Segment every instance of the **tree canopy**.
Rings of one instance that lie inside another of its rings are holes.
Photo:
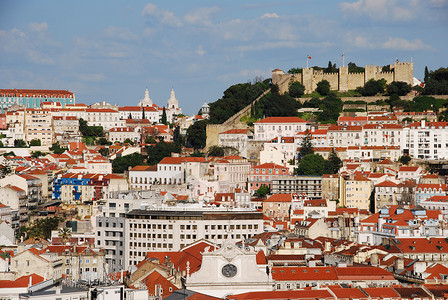
[[[32,222],[29,226],[22,226],[19,230],[18,236],[24,236],[27,238],[38,238],[49,239],[51,236],[51,231],[57,229],[60,222],[64,221],[64,219],[59,217],[53,216],[55,217],[50,217],[37,219]]]
[[[422,94],[427,95],[441,95],[448,94],[448,68],[439,68],[438,70],[432,71],[429,72],[427,81],[426,79],[425,82],[425,86],[423,91]]]
[[[299,98],[304,95],[305,88],[301,83],[296,81],[296,82],[291,83],[291,84],[289,87],[289,95],[294,98]]]
[[[31,140],[29,145],[32,146],[41,146],[41,140],[39,139],[33,139]]]
[[[336,174],[342,166],[342,162],[340,158],[337,155],[334,148],[333,148],[327,160],[325,160],[324,169],[324,173],[327,174]]]
[[[209,122],[208,120],[202,120],[196,122],[187,129],[187,146],[193,147],[195,149],[201,149],[205,147],[206,143],[206,127]]]
[[[316,92],[317,92],[321,95],[325,96],[329,94],[330,92],[330,84],[327,80],[323,80],[317,83]]]
[[[173,153],[179,153],[181,152],[181,148],[180,144],[176,143],[169,143],[162,141],[161,141],[153,145],[147,146],[146,149],[148,155],[147,160],[147,161],[149,165],[153,165],[157,164],[165,157],[171,157],[172,152]]]
[[[270,92],[260,99],[253,107],[250,115],[254,118],[260,119],[264,117],[276,117],[297,116],[297,110],[300,105],[296,100],[287,93],[280,95],[278,92],[278,86],[273,85]]]
[[[412,89],[411,85],[401,81],[396,81],[392,82],[388,85],[386,87],[387,94],[391,95],[395,94],[400,96],[404,96],[408,94],[411,90]]]
[[[378,94],[382,94],[384,92],[386,85],[386,81],[385,79],[373,80],[375,79],[370,79],[365,83],[364,87],[359,87],[355,90],[358,92],[363,96],[374,96]]]
[[[303,158],[304,157],[309,154],[313,154],[314,152],[313,146],[312,143],[312,137],[311,132],[307,131],[306,135],[305,136],[302,141],[299,152],[299,159]]]
[[[302,158],[298,167],[294,169],[294,173],[298,175],[323,175],[325,166],[325,161],[323,157],[319,154],[310,154],[306,155]]]
[[[248,105],[259,96],[266,90],[270,88],[270,78],[265,80],[254,84],[250,83],[246,83],[233,85],[226,90],[222,98],[210,104],[210,123],[218,124],[222,123]]]
[[[113,173],[123,173],[128,170],[128,167],[133,167],[139,165],[143,165],[144,163],[144,159],[142,155],[138,153],[131,153],[133,154],[122,156],[123,157],[118,157],[113,160],[112,165]]]

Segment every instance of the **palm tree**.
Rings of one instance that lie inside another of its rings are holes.
[[[72,230],[70,228],[64,227],[65,228],[60,228],[59,231],[58,235],[62,240],[62,244],[65,245],[70,238],[72,234]]]

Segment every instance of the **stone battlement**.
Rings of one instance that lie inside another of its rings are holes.
[[[323,80],[327,80],[330,84],[330,90],[346,91],[355,89],[358,87],[362,87],[368,80],[372,79],[376,80],[383,79],[388,83],[395,81],[402,81],[408,84],[413,84],[413,62],[396,62],[392,65],[390,65],[391,71],[382,72],[382,67],[374,65],[365,65],[365,72],[348,72],[348,66],[341,66],[337,73],[326,73],[322,70],[315,70],[312,68],[304,68],[301,74],[288,74],[278,69],[274,70],[272,73],[272,82],[279,86],[280,93],[284,93],[288,91],[289,87],[292,82],[299,82],[305,86],[305,93],[310,93],[316,89],[317,83]]]

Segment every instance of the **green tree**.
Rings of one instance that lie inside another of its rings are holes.
[[[61,154],[68,150],[69,149],[65,147],[61,147],[59,143],[57,142],[52,144],[52,145],[53,146],[48,149],[50,150],[55,154]]]
[[[292,74],[300,74],[304,71],[303,70],[302,68],[293,68],[289,69],[287,73]]]
[[[4,145],[2,141],[0,141],[0,148],[4,148]]]
[[[59,217],[53,216],[55,217],[50,217],[37,219],[32,222],[29,226],[25,226],[20,229],[18,236],[20,239],[20,236],[24,236],[28,238],[36,238],[49,239],[51,236],[51,231],[58,229],[59,223],[65,220]]]
[[[400,157],[398,161],[404,165],[406,165],[411,161],[411,157],[407,155],[404,155]]]
[[[128,167],[133,167],[139,165],[143,165],[144,163],[144,159],[142,155],[138,153],[131,153],[133,154],[122,156],[123,157],[118,157],[113,160],[112,165],[113,173],[123,173],[128,170]]]
[[[294,173],[298,175],[323,175],[325,167],[325,161],[323,157],[321,155],[317,154],[309,154],[307,155],[306,155],[301,159],[298,167],[294,169]]]
[[[167,124],[167,117],[165,107],[163,107],[163,110],[161,119],[161,123],[165,125]]]
[[[144,106],[142,106],[142,119],[146,119]]]
[[[104,148],[99,149],[99,151],[98,151],[102,156],[106,157],[108,156],[110,152],[109,148],[104,147]]]
[[[425,84],[427,82],[429,78],[429,73],[428,68],[429,67],[425,66],[424,75],[424,80]]]
[[[256,195],[261,198],[262,198],[269,194],[270,193],[270,189],[268,185],[262,184],[256,192]]]
[[[31,155],[31,157],[36,158],[40,158],[38,157],[44,156],[47,154],[41,151],[33,151]]]
[[[128,138],[124,140],[124,144],[127,144],[134,145],[134,142],[129,138]]]
[[[365,83],[364,87],[360,87],[355,90],[360,93],[363,96],[374,96],[380,93],[384,93],[385,84],[385,80],[382,79],[378,80],[371,79]]]
[[[333,148],[328,158],[325,162],[325,166],[324,171],[326,174],[335,174],[339,172],[339,170],[342,166],[342,162],[340,158],[337,155],[334,148]]]
[[[254,84],[250,83],[239,84],[233,85],[226,90],[222,98],[210,104],[210,123],[217,124],[222,123],[248,105],[265,91],[270,88],[270,78],[265,80]]]
[[[23,148],[28,147],[27,143],[24,140],[20,139],[15,139],[14,142],[14,147],[17,148]]]
[[[335,95],[334,93],[331,93],[323,99],[318,102],[319,104],[318,108],[322,110],[322,111],[318,116],[317,121],[323,123],[336,123],[337,120],[341,112],[342,112],[343,104],[342,100]]]
[[[215,146],[211,146],[208,152],[208,156],[214,156],[221,157],[225,155],[224,148],[219,146],[213,145]]]
[[[96,142],[97,144],[102,145],[107,145],[112,144],[104,137],[100,137]]]
[[[295,98],[299,98],[304,95],[305,89],[305,87],[299,82],[293,82],[289,87],[289,93],[291,97]]]
[[[187,145],[194,148],[195,149],[201,149],[205,147],[206,143],[206,127],[208,123],[208,120],[202,120],[196,122],[187,129]]]
[[[411,85],[401,81],[393,81],[395,82],[391,82],[391,84],[387,85],[386,88],[387,93],[390,95],[396,94],[400,96],[404,96],[408,94],[411,90],[412,89]]]
[[[330,84],[327,80],[323,80],[318,83],[317,82],[316,92],[317,92],[321,95],[325,96],[329,94],[330,92]]]
[[[355,64],[356,63],[350,62],[348,64],[348,72],[351,73],[360,73],[365,72],[365,68],[364,67],[360,67]]]
[[[312,136],[311,132],[307,130],[306,134],[302,141],[299,152],[299,159],[303,159],[306,155],[313,154],[314,152],[313,146],[312,143]]]
[[[32,146],[41,146],[41,140],[39,139],[33,139],[31,140],[29,145]]]
[[[203,152],[198,151],[194,151],[190,156],[191,157],[203,157],[205,156]]]
[[[88,122],[81,118],[79,120],[79,129],[81,133],[84,137],[95,137],[93,138],[100,137],[104,137],[104,131],[102,126],[88,126]]]
[[[157,164],[165,157],[171,157],[173,152],[174,153],[179,153],[181,152],[181,148],[179,144],[173,143],[167,143],[163,141],[161,141],[153,145],[147,146],[146,149],[147,154],[148,152],[147,162],[149,165],[153,165]]]
[[[156,144],[157,142],[155,138],[153,137],[155,136],[149,135],[151,136],[147,136],[145,139],[145,143],[148,144]]]

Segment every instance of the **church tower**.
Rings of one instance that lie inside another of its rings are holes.
[[[138,105],[138,106],[142,107],[143,106],[149,107],[147,106],[153,106],[152,100],[151,100],[149,96],[149,92],[148,88],[146,88],[145,95],[144,99],[141,99]]]
[[[170,98],[168,99],[167,108],[170,109],[178,109],[178,100],[176,99],[174,89],[172,89],[170,94]]]

